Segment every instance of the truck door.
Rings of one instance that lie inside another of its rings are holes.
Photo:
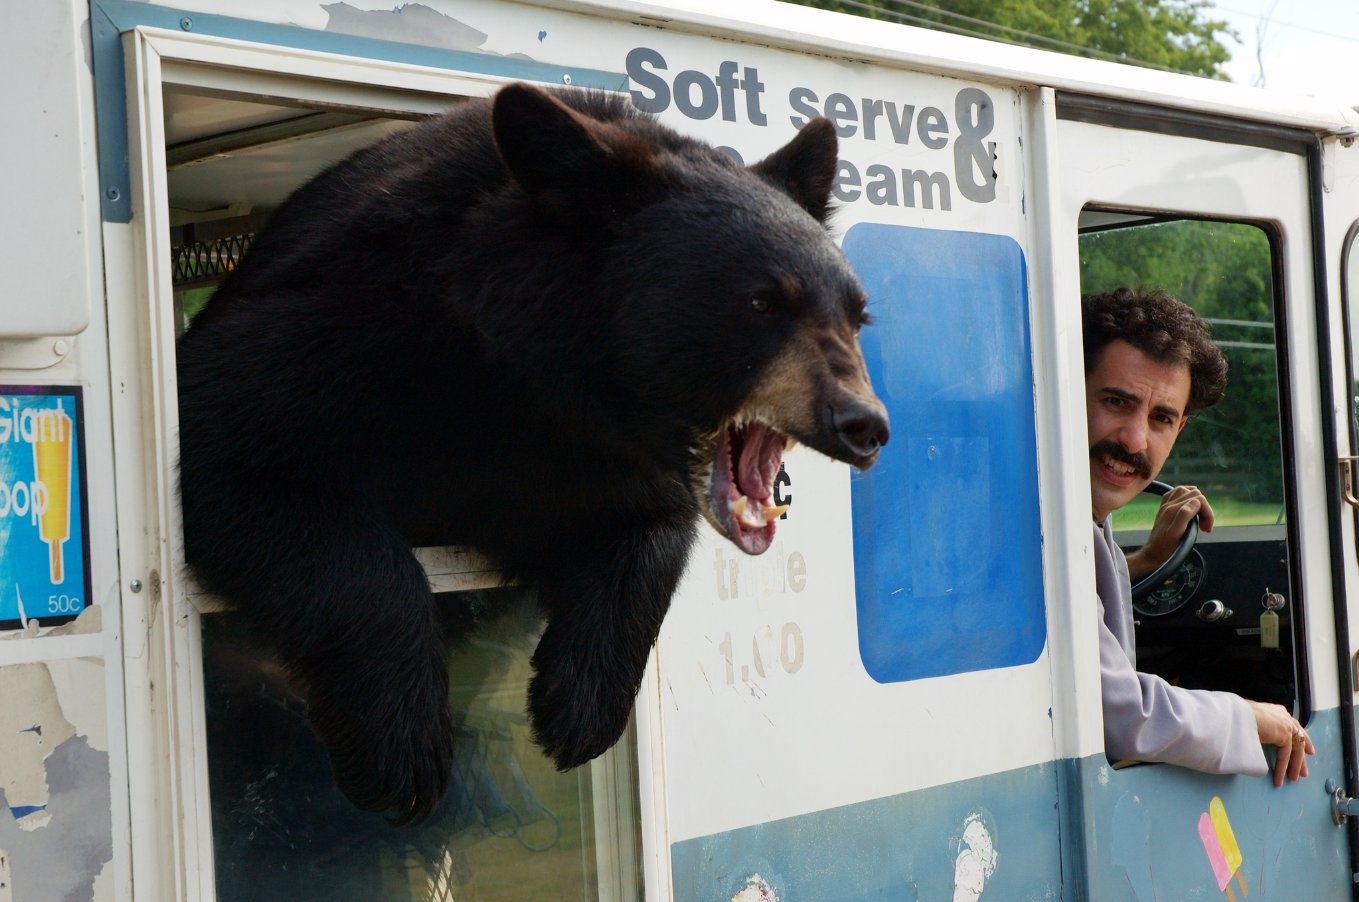
[[[532,63],[483,63],[469,55],[440,54],[437,67],[412,65],[395,49],[388,60],[308,51],[224,37],[136,26],[135,16],[125,33],[108,35],[100,53],[122,52],[128,70],[130,192],[128,221],[106,223],[112,371],[121,390],[115,403],[122,571],[132,583],[125,596],[131,844],[138,899],[514,899],[571,893],[591,899],[635,898],[641,894],[633,734],[592,764],[562,775],[530,744],[522,704],[538,622],[522,591],[473,566],[455,549],[419,549],[435,593],[479,591],[488,605],[514,612],[453,655],[450,703],[459,714],[459,748],[445,801],[427,824],[399,829],[349,804],[335,791],[323,753],[305,729],[301,699],[261,650],[244,640],[239,615],[197,592],[184,570],[176,489],[177,419],[174,341],[285,196],[334,159],[513,78],[542,82],[550,78],[615,90],[620,78],[590,69],[560,71]],[[163,13],[137,9],[153,21],[163,25]],[[253,36],[278,35],[235,24]]]
[[[1313,134],[1202,115],[1175,114],[1140,105],[1058,93],[1045,98],[1043,133],[1055,137],[1038,155],[1048,178],[1053,265],[1051,306],[1067,352],[1080,361],[1078,293],[1127,285],[1165,288],[1209,319],[1230,366],[1227,400],[1188,424],[1163,478],[1204,488],[1214,507],[1218,523],[1183,564],[1136,602],[1138,665],[1183,686],[1224,690],[1286,706],[1305,724],[1318,749],[1307,778],[1277,789],[1267,777],[1202,775],[1169,765],[1110,762],[1103,752],[1102,719],[1080,713],[1098,711],[1098,668],[1076,653],[1065,676],[1075,681],[1078,712],[1058,717],[1060,734],[1076,748],[1076,777],[1062,801],[1079,827],[1066,838],[1076,895],[1104,900],[1224,895],[1229,899],[1344,898],[1352,891],[1346,835],[1332,820],[1328,786],[1342,786],[1347,767],[1350,684],[1338,667],[1334,607],[1343,605],[1353,562],[1340,557],[1331,456],[1335,425],[1327,398],[1333,363],[1327,352],[1326,286],[1314,252],[1320,237],[1311,202],[1317,179]],[[1091,584],[1071,600],[1067,639],[1074,648],[1093,646],[1096,634]],[[1157,502],[1150,498],[1115,514],[1116,537],[1126,549],[1143,541]],[[1055,393],[1074,421],[1071,434],[1085,438],[1083,383],[1074,377]],[[1071,507],[1088,495],[1088,481],[1076,477]],[[1085,473],[1081,454],[1069,473]]]
[[[1359,823],[1354,820],[1352,807],[1342,804],[1359,793],[1359,777],[1356,773],[1354,694],[1359,675],[1354,655],[1359,639],[1348,601],[1356,583],[1356,565],[1359,561],[1359,501],[1356,497],[1355,455],[1359,453],[1359,394],[1355,356],[1359,343],[1359,332],[1354,304],[1359,296],[1359,155],[1355,152],[1353,133],[1321,143],[1314,152],[1323,179],[1316,189],[1324,215],[1326,240],[1319,254],[1328,278],[1339,282],[1331,287],[1332,331],[1336,338],[1331,342],[1337,413],[1345,417],[1335,430],[1334,449],[1338,465],[1327,472],[1340,483],[1335,492],[1351,509],[1337,509],[1338,530],[1335,539],[1347,589],[1342,604],[1338,599],[1333,611],[1337,641],[1337,666],[1341,684],[1339,713],[1344,738],[1348,740],[1344,783],[1336,782],[1333,803],[1336,822],[1347,827],[1352,859],[1359,862]]]

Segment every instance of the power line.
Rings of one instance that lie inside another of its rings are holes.
[[[1248,11],[1214,2],[1213,12],[1241,17],[1240,27],[1243,31],[1254,32],[1245,37],[1237,36],[1237,42],[1245,52],[1253,54],[1254,73],[1251,83],[1259,88],[1267,85],[1266,63],[1278,59],[1274,54],[1279,48],[1274,39],[1282,36],[1286,46],[1290,41],[1308,44],[1309,39],[1302,35],[1296,35],[1290,39],[1285,33],[1290,30],[1321,36],[1331,41],[1359,44],[1359,37],[1316,28],[1293,21],[1275,18],[1273,14],[1280,0],[1274,0],[1264,12]],[[1295,83],[1293,89],[1314,94],[1315,88]],[[1345,102],[1350,105],[1353,101],[1346,98]],[[1278,26],[1278,30],[1273,30],[1270,26]],[[1235,53],[1233,59],[1238,61]]]
[[[1213,9],[1224,12],[1233,13],[1255,21],[1305,31],[1322,36],[1354,43],[1359,43],[1359,36],[1353,36],[1340,34],[1330,31],[1275,18],[1271,15],[1267,17],[1260,13],[1241,10],[1215,3]]]

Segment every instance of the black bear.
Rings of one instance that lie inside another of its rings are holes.
[[[311,180],[280,207],[179,344],[180,476],[187,560],[202,586],[233,601],[306,689],[310,724],[329,751],[336,782],[355,804],[409,823],[428,816],[447,786],[454,736],[448,704],[447,651],[431,591],[411,546],[460,543],[480,549],[514,578],[536,587],[547,624],[534,654],[528,705],[534,739],[565,770],[611,747],[624,729],[652,646],[686,562],[700,515],[749,554],[769,547],[778,514],[772,490],[785,446],[793,439],[857,467],[871,466],[889,434],[885,411],[870,386],[857,338],[866,318],[864,293],[824,225],[837,164],[835,130],[826,119],[811,121],[784,147],[750,168],[643,115],[615,96],[510,85],[359,152]]]

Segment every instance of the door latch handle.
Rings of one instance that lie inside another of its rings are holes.
[[[1342,496],[1345,502],[1359,510],[1359,497],[1356,493],[1355,465],[1359,458],[1359,456],[1338,456],[1337,461],[1340,471]]]
[[[1343,826],[1351,816],[1359,816],[1359,798],[1352,798],[1347,795],[1343,786],[1339,786],[1333,779],[1328,779],[1325,784],[1325,789],[1331,797],[1331,806],[1334,823],[1338,826]]]

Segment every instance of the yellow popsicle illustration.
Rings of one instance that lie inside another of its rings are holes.
[[[1210,802],[1209,813],[1214,830],[1217,835],[1229,872],[1233,873],[1241,866],[1242,858],[1238,844],[1226,813],[1224,804],[1220,797],[1214,796]]]
[[[1225,806],[1220,797],[1214,796],[1209,804],[1209,814],[1214,831],[1217,836],[1229,874],[1234,874],[1244,896],[1249,892],[1239,869],[1242,863],[1242,855],[1226,812]]]
[[[71,445],[72,421],[63,410],[44,411],[33,445],[35,479],[44,485],[47,495],[47,503],[39,518],[40,538],[49,545],[51,582],[55,585],[64,581],[63,545],[70,537],[69,509],[70,505]]]

